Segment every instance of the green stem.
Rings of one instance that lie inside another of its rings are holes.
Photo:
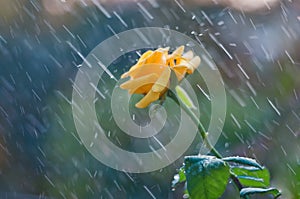
[[[207,135],[206,131],[204,127],[198,118],[191,109],[187,107],[184,103],[180,103],[176,97],[175,95],[170,93],[169,95],[177,104],[180,107],[189,115],[193,122],[197,125],[198,131],[201,137],[209,149],[212,153],[214,155],[218,158],[222,158],[222,156],[213,146],[210,142],[207,137]]]
[[[198,131],[199,132],[201,137],[213,155],[220,159],[224,158],[222,156],[214,147],[210,142],[207,137],[207,134],[205,129],[201,122],[191,109],[187,107],[184,103],[180,103],[174,93],[170,92],[169,91],[168,96],[173,99],[176,104],[180,107],[189,115],[193,122],[197,125]],[[243,187],[238,178],[234,175],[230,175],[230,177],[236,186],[239,191],[243,188]],[[248,196],[245,198],[248,199]]]

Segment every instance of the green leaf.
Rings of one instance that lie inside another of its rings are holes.
[[[243,197],[248,196],[246,195],[257,194],[270,194],[274,196],[274,198],[278,198],[281,194],[281,193],[278,189],[274,188],[267,188],[269,189],[261,188],[243,188],[240,192],[240,196]]]
[[[229,165],[225,162],[213,156],[186,156],[185,159],[185,172],[187,183],[187,188],[190,195],[192,199],[217,199],[222,195],[226,188],[230,174]]]
[[[232,167],[230,170],[232,174],[236,176],[239,180],[241,184],[245,187],[258,187],[265,188],[269,186],[270,186],[270,176],[269,171],[265,168],[261,169],[254,167]]]
[[[173,188],[178,185],[178,184],[183,182],[187,180],[186,179],[184,172],[186,171],[184,171],[184,167],[181,167],[178,172],[179,173],[174,175],[174,180],[172,182],[172,186]]]
[[[260,169],[263,169],[263,165],[262,167],[259,163],[257,163],[255,159],[248,158],[244,157],[234,156],[236,157],[226,157],[221,159],[227,162],[232,162],[234,163],[246,165],[256,167]]]
[[[186,92],[182,87],[178,86],[175,87],[175,88],[177,95],[177,96],[183,104],[184,103],[188,108],[192,109],[196,109],[196,108],[194,104]]]
[[[178,174],[179,176],[179,181],[182,182],[186,181],[186,177],[184,171],[185,173],[184,167],[181,167],[179,170]]]

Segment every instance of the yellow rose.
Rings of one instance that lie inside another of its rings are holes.
[[[130,68],[130,70],[122,75],[121,78],[129,77],[131,79],[119,86],[123,89],[127,89],[130,94],[142,94],[146,95],[135,105],[138,108],[145,108],[151,103],[157,100],[167,92],[168,88],[172,69],[175,73],[179,82],[185,77],[186,73],[191,74],[193,73],[195,69],[199,66],[200,62],[200,58],[198,56],[194,56],[192,51],[187,51],[189,52],[183,54],[184,50],[184,46],[179,46],[172,54],[168,54],[169,47],[165,48],[159,48],[154,51],[150,50],[144,53],[140,58],[136,64]]]

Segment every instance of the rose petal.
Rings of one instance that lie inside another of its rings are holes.
[[[148,58],[153,52],[152,50],[149,50],[144,53],[142,55],[139,59],[138,63]]]
[[[159,77],[162,72],[163,72],[165,68],[169,68],[168,67],[167,65],[157,64],[143,64],[142,66],[134,70],[130,71],[128,71],[126,75],[131,77],[133,79],[137,78],[153,73],[153,74],[157,74]]]
[[[157,51],[164,52],[164,53],[168,53],[168,52],[170,48],[171,47],[166,47],[164,48],[158,48]]]
[[[146,84],[148,85],[144,85],[138,88],[133,89],[129,90],[128,89],[129,94],[146,94],[152,89],[153,85],[154,84]]]
[[[181,81],[184,77],[187,71],[187,68],[184,66],[176,66],[171,69],[173,69],[178,80],[179,81]]]
[[[141,99],[135,106],[138,108],[144,108],[146,107],[151,103],[159,99],[160,93],[153,92],[151,89],[144,97],[144,98]]]
[[[195,69],[200,65],[201,61],[200,57],[198,56],[196,56],[189,62],[193,67]]]
[[[135,90],[142,87],[146,85],[152,84],[152,85],[157,81],[158,77],[159,76],[153,73],[147,75],[134,79],[130,80],[120,85],[120,88],[130,90],[134,92],[135,92]]]
[[[145,60],[145,64],[150,64],[151,62],[151,64],[155,63],[160,64],[166,64],[166,57],[165,53],[157,51],[155,51]]]
[[[133,66],[131,67],[129,71],[121,75],[121,78],[125,78],[129,76],[130,76],[130,72],[139,68],[143,65],[141,64],[144,64],[146,59],[153,54],[153,51],[149,50],[144,53],[143,54],[139,59],[137,63]]]
[[[162,92],[167,86],[169,82],[170,78],[171,71],[167,66],[164,71],[163,71],[158,79],[153,86],[152,89],[155,92]]]
[[[175,57],[180,57],[184,51],[184,46],[181,46],[177,48],[172,54],[168,56],[168,59],[177,58]]]

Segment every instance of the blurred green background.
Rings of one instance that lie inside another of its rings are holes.
[[[216,147],[224,156],[236,155],[253,157],[270,169],[272,184],[282,190],[283,194],[282,198],[300,199],[300,59],[299,50],[300,38],[299,2],[284,1],[274,9],[258,13],[245,13],[222,7],[186,7],[182,10],[175,1],[161,1],[158,6],[153,6],[147,0],[141,3],[153,18],[148,16],[137,3],[120,3],[105,7],[112,17],[107,17],[100,8],[94,5],[84,5],[83,0],[67,12],[58,14],[49,13],[42,2],[34,0],[27,1],[5,0],[0,3],[0,178],[0,198],[169,198],[182,198],[182,189],[172,191],[170,186],[174,175],[183,162],[183,157],[164,169],[146,174],[130,174],[114,170],[107,167],[92,157],[81,143],[75,130],[70,102],[72,90],[72,83],[82,61],[78,52],[85,56],[102,41],[116,33],[133,28],[154,26],[170,28],[183,33],[198,41],[210,54],[221,72],[226,86],[227,98],[227,115],[224,129]],[[105,122],[105,130],[109,131],[113,142],[131,150],[148,151],[145,142],[136,141],[122,133],[112,119],[109,106],[109,99],[114,83],[109,77],[104,75],[103,80],[97,87],[107,96],[106,102],[96,103],[99,118]],[[202,121],[207,127],[210,117],[210,103],[196,85],[206,88],[200,75],[194,75],[188,77],[198,96]],[[133,51],[117,59],[109,68],[117,78],[131,66],[139,56]],[[169,117],[163,132],[171,133],[177,129],[176,116],[179,112],[174,103],[167,99],[165,104]],[[200,147],[198,136],[185,155],[197,154]],[[147,122],[149,118],[145,112],[134,109],[132,104],[132,112],[138,115],[141,123]],[[237,194],[231,183],[222,198],[234,198]],[[233,57],[231,59],[221,46],[220,42]],[[71,43],[79,52],[74,51],[67,42]],[[114,12],[122,17],[123,22],[116,16]],[[276,111],[272,106],[278,107]]]

